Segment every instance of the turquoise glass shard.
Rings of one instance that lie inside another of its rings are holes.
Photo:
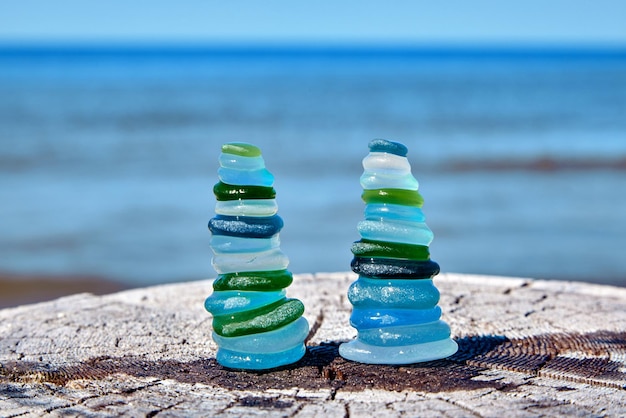
[[[268,217],[277,213],[278,209],[275,199],[237,199],[233,200],[217,201],[215,207],[216,214],[230,216],[247,216]]]
[[[394,326],[400,326],[426,323],[439,320],[441,316],[441,309],[438,305],[431,309],[418,309],[406,308],[402,309],[384,308],[364,308],[354,307],[350,319],[350,324],[355,328],[361,330],[373,328],[380,328]]]
[[[374,172],[366,172],[360,177],[360,182],[363,188],[368,190],[379,189],[395,189],[418,190],[419,184],[418,182],[410,173],[400,177],[393,174],[382,174]]]
[[[245,172],[246,170],[253,171],[258,170],[266,168],[264,160],[261,155],[254,157],[250,157],[242,156],[234,154],[222,153],[219,157],[219,161],[220,167],[218,171],[223,168],[240,170]]]
[[[267,353],[243,352],[220,348],[217,353],[216,359],[220,364],[233,369],[258,370],[262,370],[274,368],[294,363],[301,359],[304,355],[306,351],[304,344],[298,344],[292,348],[281,352],[271,353]]]
[[[401,205],[386,203],[381,203],[379,204],[368,204],[365,209],[364,214],[366,220],[382,222],[385,221],[424,222],[425,218],[422,209],[418,207]]]
[[[280,240],[278,235],[274,235],[268,238],[258,238],[254,239],[243,237],[236,237],[224,235],[213,235],[210,242],[211,247],[216,254],[223,253],[259,252],[262,252],[278,248],[280,244]]]
[[[218,182],[213,189],[216,198],[215,215],[208,223],[212,236],[210,243],[214,255],[212,262],[214,269],[220,274],[213,284],[213,293],[205,300],[205,307],[213,316],[213,339],[218,344],[217,361],[223,366],[237,369],[260,370],[284,366],[298,361],[305,353],[304,341],[309,331],[308,322],[302,316],[305,308],[300,300],[286,298],[286,288],[293,282],[292,274],[286,269],[290,261],[280,248],[279,233],[283,226],[275,199],[274,177],[266,168],[260,149],[254,145],[243,143],[223,144],[219,159]]]
[[[212,264],[215,270],[220,274],[248,271],[273,271],[286,269],[289,263],[287,256],[282,252],[280,248],[277,248],[261,252],[232,253],[222,254],[216,253],[212,260]]]
[[[439,293],[431,278],[439,273],[439,265],[430,259],[429,247],[434,235],[426,224],[422,209],[423,199],[418,190],[419,184],[412,174],[410,164],[406,157],[408,150],[404,144],[378,139],[369,142],[369,153],[363,160],[364,171],[359,181],[363,189],[362,198],[366,204],[363,221],[359,222],[358,229],[361,239],[352,244],[353,259],[350,268],[360,276],[348,289],[348,298],[354,307],[350,320],[351,325],[357,329],[357,339],[339,346],[339,354],[349,360],[374,364],[408,364],[444,358],[456,353],[458,346],[450,337],[450,328],[441,318],[441,309],[438,305]]]
[[[376,364],[399,365],[431,361],[448,357],[454,354],[458,350],[458,346],[455,341],[448,337],[438,341],[408,345],[392,346],[394,345],[380,345],[368,344],[358,339],[340,345],[339,350],[339,354],[346,359],[363,363]]]
[[[439,320],[434,322],[426,323],[420,323],[416,325],[392,326],[364,329],[360,329],[358,333],[360,341],[372,345],[395,346],[411,345],[436,341],[447,339],[450,335],[450,327],[443,321]]]
[[[429,246],[435,236],[425,223],[421,222],[395,221],[375,221],[363,220],[356,226],[362,238],[377,241],[383,241],[403,243],[415,245]]]
[[[239,170],[227,168],[220,168],[218,171],[218,176],[221,182],[228,184],[244,184],[254,186],[270,187],[274,182],[274,177],[266,168],[251,171],[245,170]]]
[[[362,276],[351,285],[348,291],[348,298],[354,307],[363,308],[413,309],[431,309],[435,307],[439,300],[440,294],[438,290],[430,279],[419,280],[403,279],[391,279],[387,280],[367,278]]]
[[[231,291],[214,292],[211,296],[206,299],[204,305],[206,310],[210,312],[215,316],[237,313],[259,308],[279,301],[285,299],[286,292],[284,290],[268,292],[231,290]]]

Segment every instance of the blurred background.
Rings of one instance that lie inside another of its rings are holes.
[[[21,0],[0,2],[0,306],[14,305],[78,291],[108,292],[123,288],[214,277],[207,224],[214,212],[213,184],[217,181],[217,160],[222,142],[250,142],[262,148],[267,166],[275,175],[279,213],[286,223],[280,237],[294,273],[350,270],[350,244],[359,238],[356,228],[364,213],[359,179],[369,139],[383,138],[404,142],[424,199],[427,222],[436,235],[430,253],[445,271],[626,285],[626,3],[619,1],[431,1],[321,1],[310,4],[283,1],[54,1]]]

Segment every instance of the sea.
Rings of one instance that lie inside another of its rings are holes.
[[[383,138],[404,143],[423,198],[426,221],[435,234],[430,256],[447,272],[570,280],[626,286],[626,50],[612,49],[470,47],[239,45],[149,46],[125,45],[0,46],[0,272],[28,275],[97,276],[136,286],[214,278],[207,222],[214,214],[213,186],[217,181],[218,158],[223,142],[248,142],[261,147],[268,169],[275,175],[279,214],[285,222],[280,243],[294,273],[350,271],[351,243],[359,239],[356,226],[364,218],[359,179],[370,139]]]

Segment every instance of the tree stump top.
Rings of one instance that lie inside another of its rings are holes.
[[[305,315],[311,325],[305,358],[290,367],[259,372],[236,371],[223,368],[215,362],[216,347],[211,338],[211,317],[203,308],[203,301],[211,292],[211,280],[136,289],[103,296],[80,294],[42,303],[0,310],[0,418],[26,415],[135,416],[340,416],[500,416],[506,411],[506,416],[623,416],[626,411],[626,289],[581,283],[453,274],[441,274],[434,279],[442,297],[439,304],[459,346],[458,353],[448,359],[406,366],[365,365],[346,361],[338,355],[338,344],[353,338],[357,332],[348,325],[351,306],[345,297],[349,284],[357,278],[353,273],[296,274],[287,296],[300,298],[307,308]]]

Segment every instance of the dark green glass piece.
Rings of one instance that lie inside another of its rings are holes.
[[[272,187],[241,185],[232,185],[221,182],[219,182],[214,186],[213,191],[218,201],[224,201],[250,199],[274,199],[276,195],[275,189]]]
[[[368,204],[379,203],[397,204],[411,206],[422,207],[424,202],[423,198],[417,190],[412,190],[388,188],[380,189],[364,190],[361,196],[364,201]]]
[[[234,142],[222,145],[221,152],[246,157],[257,157],[261,155],[261,149],[251,144],[245,143],[238,143]]]
[[[304,306],[300,300],[296,299],[284,299],[260,308],[228,315],[215,316],[213,320],[213,329],[219,335],[227,337],[232,337],[252,334],[270,331],[279,328],[292,322],[299,318],[304,312]]]
[[[370,141],[368,145],[371,152],[382,152],[389,153],[404,157],[408,154],[408,148],[404,145],[400,143],[387,140],[383,139],[375,139]]]
[[[272,291],[282,289],[287,287],[292,283],[293,279],[292,273],[287,270],[275,270],[275,271],[241,272],[222,274],[217,277],[213,284],[214,291],[236,290],[255,291]]]
[[[417,261],[386,258],[376,258],[354,257],[351,263],[351,267],[354,272],[358,274],[369,278],[390,279],[429,279],[436,275],[440,272],[440,266],[435,262],[431,260],[423,261]]]
[[[393,258],[424,261],[430,259],[429,246],[413,245],[410,244],[362,239],[352,244],[351,250],[354,255],[360,257],[387,258]]]

